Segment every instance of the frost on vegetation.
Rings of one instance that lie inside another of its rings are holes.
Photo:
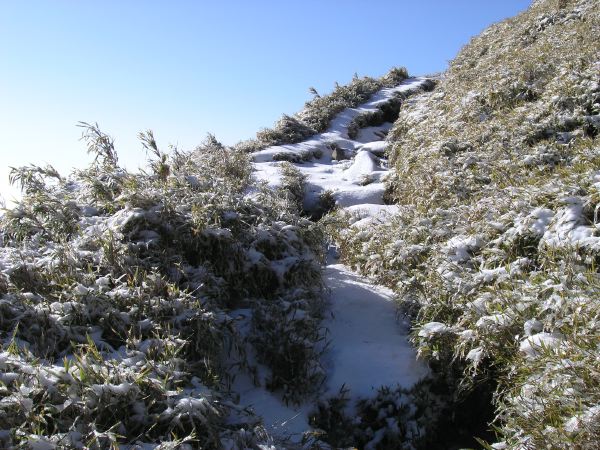
[[[559,346],[562,340],[562,338],[553,334],[542,332],[527,337],[522,340],[519,346],[519,350],[526,355],[531,358],[538,356],[542,351],[553,349]]]
[[[429,322],[420,327],[418,334],[421,337],[428,337],[440,334],[451,332],[451,328],[444,324],[439,322]]]
[[[600,389],[595,381],[600,371],[597,349],[600,279],[600,213],[599,164],[600,64],[596,36],[600,31],[600,3],[589,0],[541,0],[517,17],[492,26],[463,49],[433,92],[422,93],[404,104],[387,139],[393,171],[387,182],[387,200],[397,203],[397,214],[385,222],[369,222],[369,228],[348,227],[353,218],[338,214],[336,226],[331,228],[345,263],[395,290],[402,309],[416,321],[412,338],[422,356],[427,357],[435,374],[463,394],[484,384],[496,390],[493,402],[497,412],[486,417],[498,427],[497,448],[596,448],[600,433],[594,409],[600,401]]]
[[[413,321],[412,342],[431,366],[431,377],[409,389],[384,387],[374,397],[351,403],[345,393],[322,401],[311,415],[312,432],[306,435],[306,447],[406,448],[473,447],[473,436],[495,443],[490,448],[596,448],[600,438],[598,373],[600,222],[600,66],[596,36],[600,35],[600,3],[592,0],[537,0],[523,14],[490,27],[461,51],[432,93],[424,81],[419,90],[354,113],[342,127],[350,139],[370,133],[387,142],[355,148],[357,156],[339,147],[296,152],[285,148],[264,155],[283,181],[276,191],[252,180],[248,151],[304,140],[335,125],[338,113],[363,103],[384,86],[397,86],[408,74],[397,68],[381,79],[357,78],[326,96],[315,95],[296,116],[285,116],[272,128],[231,150],[210,137],[195,151],[162,153],[150,131],[139,135],[149,156],[148,171],[134,175],[119,167],[113,141],[94,125],[84,124],[84,138],[95,160],[90,167],[65,178],[50,167],[31,166],[12,171],[11,180],[22,185],[24,200],[3,216],[0,231],[0,443],[3,447],[144,448],[274,448],[258,418],[236,404],[229,391],[235,372],[244,371],[289,402],[298,402],[324,380],[318,359],[323,343],[320,267],[324,225],[348,266],[394,289],[402,311]],[[380,181],[377,165],[382,151],[390,155],[385,201],[396,205],[371,205],[396,214],[365,222],[350,211],[331,210],[340,199],[331,191],[324,192],[319,225],[302,218],[309,182],[296,165],[328,156],[330,151],[338,169],[363,194]],[[231,312],[235,310],[250,310],[246,321]],[[392,129],[379,125],[399,115]]]
[[[352,108],[364,103],[375,93],[386,87],[395,87],[409,76],[405,68],[394,68],[381,78],[361,77],[355,76],[348,85],[337,85],[331,94],[320,96],[316,90],[312,91],[314,98],[306,103],[303,110],[292,116],[285,115],[276,123],[272,129],[263,129],[257,133],[256,139],[240,142],[236,147],[247,152],[257,151],[273,145],[279,145],[296,143],[318,133],[325,131],[336,115],[347,108]],[[395,118],[394,113],[385,109],[375,118],[371,118],[370,122],[379,124]],[[365,123],[360,123],[353,127],[355,131],[369,124]],[[392,104],[387,104],[386,108],[393,108]]]
[[[254,373],[256,363],[246,358],[249,351],[272,373],[269,387],[293,402],[314,390],[322,376],[318,361],[320,346],[322,232],[318,225],[299,216],[293,187],[283,196],[252,181],[250,160],[245,153],[223,146],[211,136],[194,151],[162,153],[150,131],[139,134],[149,158],[147,170],[132,174],[119,167],[113,141],[94,125],[84,124],[84,139],[95,160],[89,167],[63,178],[52,169],[32,166],[12,170],[11,179],[23,187],[23,200],[2,216],[0,256],[0,423],[2,447],[21,446],[35,448],[106,448],[111,447],[156,448],[249,448],[272,443],[260,426],[260,420],[235,403],[228,392],[235,369]],[[243,327],[230,311],[244,307],[253,310],[252,327]]]

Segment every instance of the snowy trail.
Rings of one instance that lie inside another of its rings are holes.
[[[400,386],[408,388],[428,373],[425,365],[416,360],[416,352],[407,340],[409,325],[398,321],[392,292],[385,288],[373,285],[344,266],[330,261],[324,271],[324,281],[330,292],[328,307],[323,325],[328,329],[328,348],[321,360],[327,375],[322,391],[318,393],[318,399],[323,399],[340,393],[342,387],[348,390],[350,400],[373,396],[381,386]],[[380,134],[390,129],[390,123],[360,130],[355,141],[348,137],[348,127],[357,115],[376,110],[378,106],[393,99],[396,93],[416,92],[428,81],[424,78],[411,78],[394,88],[385,89],[374,95],[366,104],[342,111],[332,122],[327,131],[297,144],[270,147],[254,154],[255,178],[267,181],[273,188],[281,184],[280,164],[273,160],[273,156],[280,152],[299,153],[320,149],[323,156],[310,162],[293,164],[306,176],[305,207],[314,207],[320,193],[327,190],[332,193],[338,205],[356,216],[356,222],[351,226],[367,226],[371,220],[386,220],[386,216],[397,211],[397,206],[383,204],[384,178],[388,171],[387,162],[381,155],[385,147]],[[300,442],[303,432],[310,430],[308,414],[315,408],[317,398],[307,399],[304,404],[297,406],[285,405],[278,396],[261,387],[255,387],[249,378],[243,376],[235,382],[234,390],[240,394],[240,404],[251,407],[262,419],[265,427],[272,436],[294,443]],[[332,158],[332,142],[347,152],[347,158],[338,162]],[[363,181],[369,176],[369,184]]]
[[[328,339],[330,344],[322,360],[327,375],[324,390],[318,394],[321,399],[338,394],[342,388],[349,389],[349,398],[354,399],[369,397],[375,394],[380,386],[400,386],[409,388],[428,373],[426,367],[416,359],[415,351],[407,340],[408,324],[398,321],[392,292],[386,288],[374,286],[366,280],[347,269],[344,265],[334,263],[325,266],[324,279],[330,291],[328,316],[322,323],[329,330]],[[308,399],[301,406],[286,405],[274,394],[262,387],[255,387],[247,376],[241,376],[234,385],[234,390],[240,394],[240,404],[251,407],[262,419],[265,427],[270,435],[296,443],[300,442],[303,432],[310,429],[308,416],[316,405],[316,399]]]
[[[344,207],[371,204],[383,204],[382,196],[385,190],[384,177],[388,171],[386,161],[376,156],[385,149],[385,144],[376,133],[390,130],[391,123],[386,123],[380,126],[361,129],[354,140],[348,137],[348,127],[358,115],[376,111],[378,107],[391,100],[399,93],[405,94],[419,89],[429,81],[425,78],[409,78],[396,87],[384,89],[373,96],[369,102],[356,108],[347,108],[336,116],[327,130],[299,143],[269,147],[253,154],[256,179],[265,181],[272,187],[279,186],[281,177],[278,163],[272,159],[275,155],[285,153],[299,154],[317,150],[322,153],[322,157],[296,166],[306,177],[307,189],[305,200],[305,207],[310,208],[314,207],[318,200],[319,194],[327,190],[332,192],[339,206]],[[334,160],[331,145],[336,145],[345,151],[348,157],[340,161]]]
[[[329,339],[333,344],[325,359],[328,376],[327,387],[327,394],[337,394],[344,384],[353,397],[365,397],[373,395],[380,386],[397,386],[410,387],[426,374],[424,366],[416,360],[414,349],[407,340],[409,324],[396,321],[396,309],[391,291],[381,287],[376,287],[339,264],[332,264],[326,267],[325,280],[332,292],[330,309],[332,318],[323,323],[330,331]]]

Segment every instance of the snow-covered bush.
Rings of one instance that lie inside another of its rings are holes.
[[[318,150],[306,151],[300,153],[292,152],[283,152],[275,153],[272,158],[273,161],[284,161],[292,163],[299,163],[308,162],[314,159],[314,158],[318,159],[322,157],[323,155],[322,151],[317,149]]]
[[[311,100],[306,103],[304,109],[298,113],[298,117],[309,126],[320,132],[325,130],[334,116],[346,108],[355,107],[365,102],[376,92],[385,87],[398,86],[404,79],[408,78],[408,74],[405,68],[393,68],[390,72],[380,79],[376,79],[369,77],[362,77],[355,76],[351,82],[347,85],[337,85],[332,93],[324,96],[317,95]]]
[[[64,178],[51,168],[31,166],[13,170],[11,178],[23,188],[23,200],[1,217],[0,276],[0,425],[3,446],[106,448],[112,445],[157,444],[218,448],[224,443],[235,449],[270,442],[256,419],[234,403],[227,392],[237,370],[255,372],[254,361],[246,356],[252,351],[271,373],[270,387],[295,402],[320,384],[321,310],[321,272],[323,235],[318,225],[301,217],[293,195],[285,196],[252,181],[250,160],[245,153],[222,146],[212,135],[194,151],[162,153],[150,131],[139,135],[149,155],[148,170],[133,174],[119,167],[113,140],[94,125],[84,124],[84,139],[95,159],[91,166]],[[252,310],[252,327],[243,327],[232,310]]]
[[[404,100],[415,93],[407,91],[396,93],[393,99],[378,106],[377,110],[372,112],[361,113],[354,118],[348,127],[348,135],[350,139],[356,139],[360,129],[373,126],[379,126],[388,122],[393,123],[397,119]],[[429,79],[422,85],[421,90],[428,92],[435,88],[436,83],[433,79]]]
[[[409,389],[399,387],[383,386],[371,397],[351,402],[348,390],[343,387],[338,395],[320,401],[315,410],[310,413],[310,420],[315,430],[306,436],[308,441],[320,444],[324,442],[336,448],[381,448],[416,449],[472,447],[478,445],[473,435],[479,431],[491,409],[490,402],[492,391],[486,386],[478,386],[469,393],[455,392],[443,377],[426,377]],[[493,433],[488,433],[487,437],[492,437]]]
[[[272,129],[263,129],[257,133],[256,138],[258,141],[265,144],[265,146],[286,144],[299,142],[317,133],[316,131],[302,121],[295,117],[287,115],[283,115],[281,119],[278,120]]]
[[[280,162],[280,169],[282,176],[281,185],[279,189],[283,196],[288,199],[291,204],[295,205],[298,212],[299,213],[303,211],[303,206],[305,195],[306,176],[297,168],[292,164],[288,162]]]

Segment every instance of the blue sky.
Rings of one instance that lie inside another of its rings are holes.
[[[528,6],[529,0],[457,0],[387,1],[383,0],[221,1],[52,1],[0,0],[0,191],[6,198],[15,194],[7,189],[8,166],[51,163],[65,174],[72,167],[81,167],[89,161],[76,121],[98,122],[101,128],[115,138],[121,161],[131,170],[143,164],[145,156],[135,136],[140,130],[153,129],[160,145],[176,144],[183,149],[193,148],[210,131],[227,145],[252,136],[259,129],[270,125],[283,113],[295,113],[309,97],[308,88],[313,85],[321,94],[332,89],[335,82],[346,83],[354,74],[380,76],[393,66],[406,66],[413,75],[445,70],[447,63],[467,41],[491,23],[516,14]]]

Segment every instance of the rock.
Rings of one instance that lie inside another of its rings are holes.
[[[349,155],[347,150],[343,149],[338,146],[337,146],[333,149],[332,154],[332,159],[338,161],[350,159]]]

